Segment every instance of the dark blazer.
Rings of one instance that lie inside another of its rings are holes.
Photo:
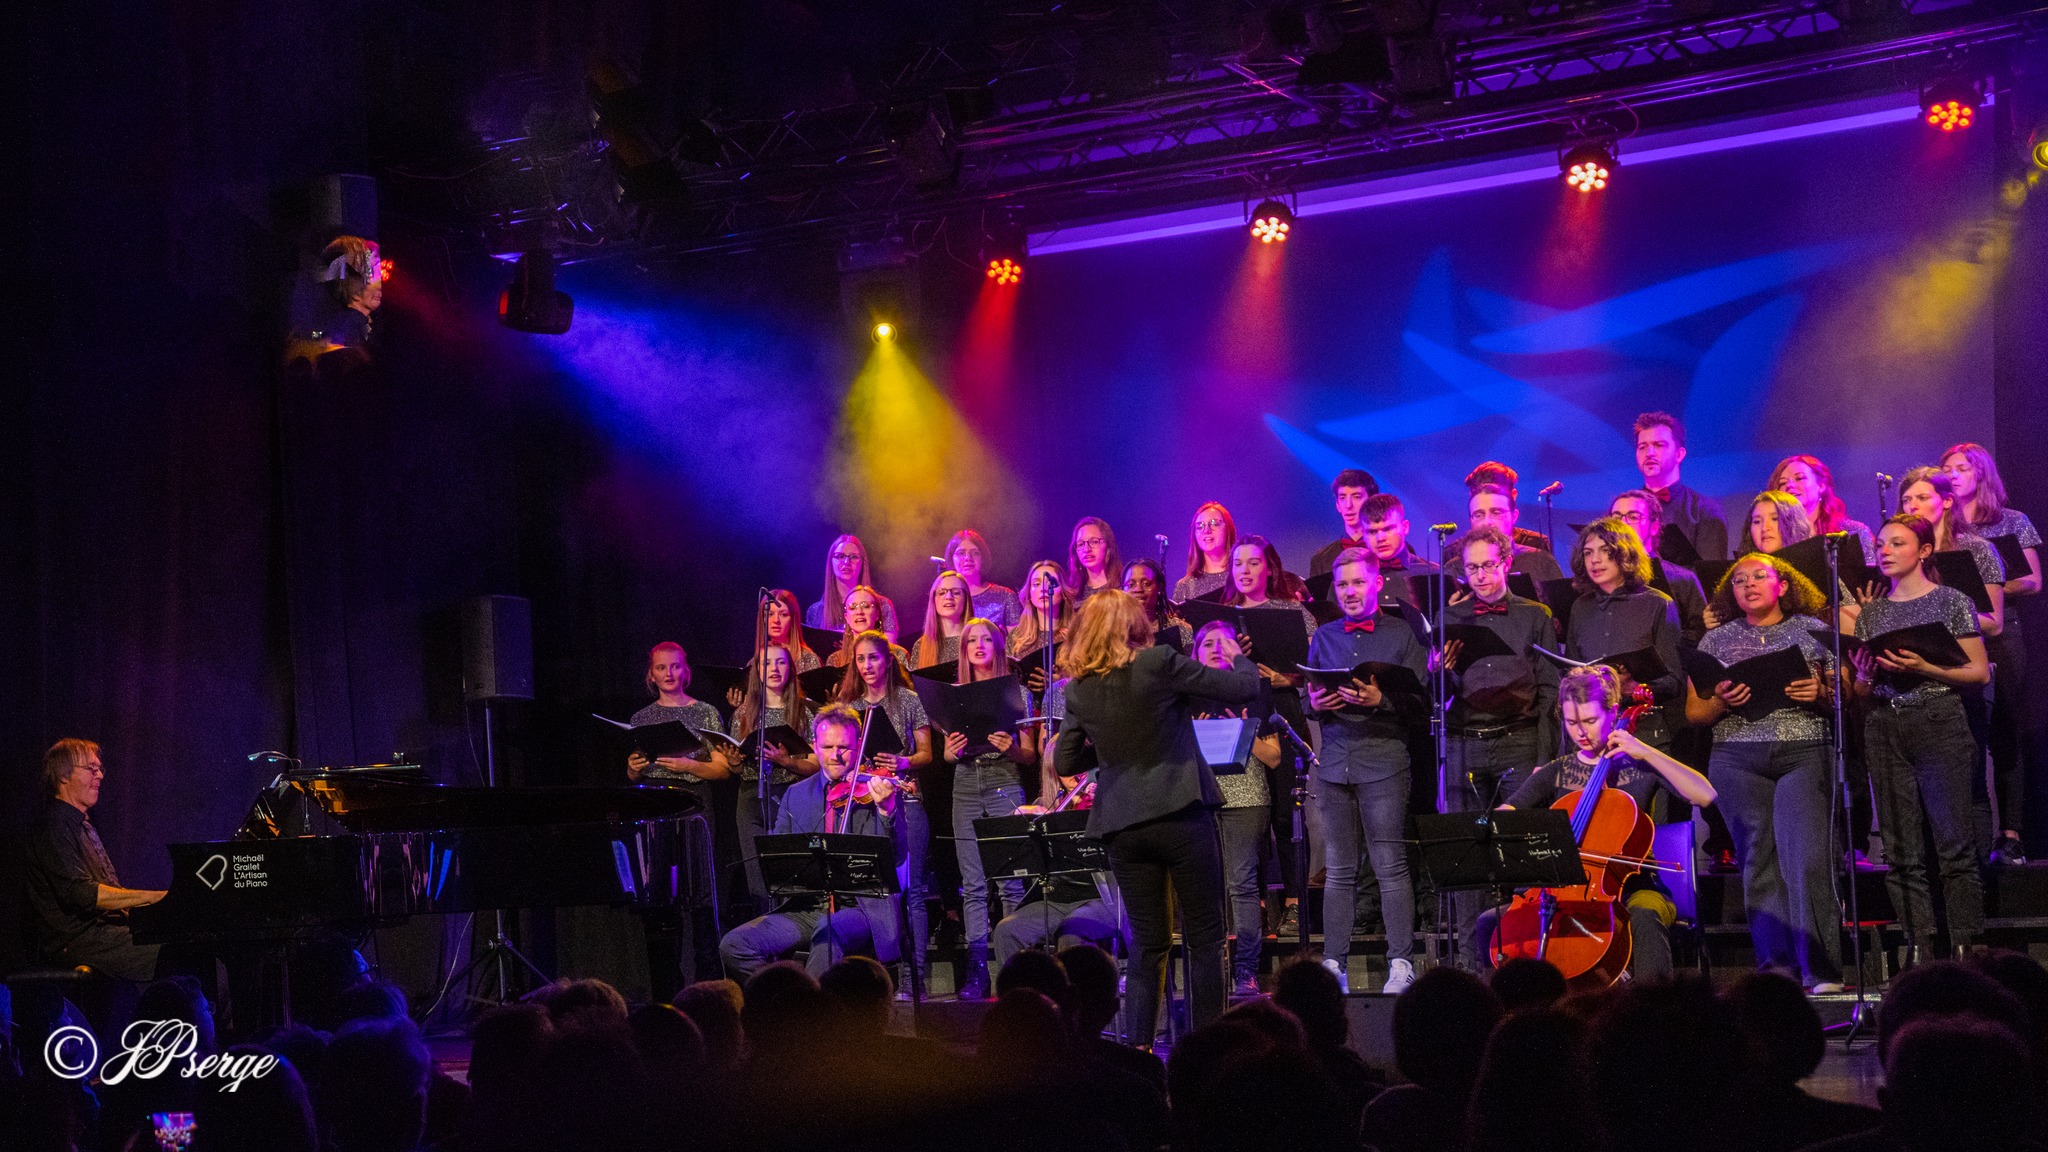
[[[790,786],[784,794],[774,831],[776,835],[824,832],[827,791],[831,783],[822,770]],[[879,962],[894,963],[901,959],[897,897],[856,897],[856,905],[868,923]],[[901,822],[869,805],[855,806],[847,826],[836,830],[851,835],[888,837],[895,841],[900,880],[904,862],[909,857],[897,833],[901,831]],[[785,910],[814,910],[823,898],[806,898],[785,904]]]
[[[1100,767],[1087,835],[1102,839],[1127,827],[1176,813],[1195,804],[1216,808],[1223,802],[1212,773],[1202,758],[1191,723],[1195,696],[1233,705],[1249,705],[1259,697],[1260,678],[1252,661],[1242,657],[1234,670],[1209,669],[1164,645],[1141,650],[1131,664],[1106,674],[1073,679],[1065,692],[1065,718],[1055,750],[1055,764],[1062,775],[1078,775],[1084,739],[1093,743]]]

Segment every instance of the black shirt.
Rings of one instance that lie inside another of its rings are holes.
[[[1550,807],[1558,799],[1587,785],[1594,766],[1585,762],[1573,751],[1538,767],[1506,802],[1518,811]],[[1608,786],[1627,793],[1645,814],[1651,811],[1651,803],[1659,789],[1665,788],[1662,776],[1648,765],[1629,756],[1617,756],[1610,768]]]
[[[1702,559],[1720,561],[1728,558],[1728,530],[1724,514],[1719,503],[1680,483],[1673,483],[1663,494],[1663,521],[1666,528],[1674,529],[1689,542]]]
[[[1451,673],[1454,696],[1448,721],[1454,729],[1495,725],[1532,715],[1546,721],[1555,713],[1559,672],[1555,663],[1531,652],[1532,646],[1553,647],[1556,635],[1553,617],[1546,605],[1510,594],[1502,601],[1508,611],[1479,614],[1476,598],[1446,608],[1445,625],[1477,625],[1496,633],[1517,656],[1527,661],[1534,670],[1536,690],[1531,709],[1517,716],[1481,713],[1471,710],[1464,701],[1460,672]],[[1539,741],[1539,749],[1552,745]],[[1538,726],[1550,731],[1548,722]]]
[[[1622,589],[1610,594],[1597,591],[1581,594],[1572,607],[1567,627],[1565,656],[1582,661],[1594,661],[1646,648],[1654,649],[1666,673],[1647,684],[1661,710],[1645,715],[1641,737],[1653,745],[1663,743],[1681,719],[1665,713],[1674,706],[1682,707],[1683,680],[1678,652],[1681,629],[1676,605],[1670,597],[1649,587],[1633,590]]]
[[[53,797],[46,800],[29,832],[25,848],[27,900],[37,922],[39,946],[46,952],[58,951],[101,924],[120,917],[103,911],[98,908],[98,885],[120,886],[104,847],[84,811]]]
[[[1363,539],[1353,539],[1347,536],[1341,536],[1316,551],[1310,559],[1308,571],[1310,576],[1319,576],[1332,572],[1335,558],[1348,548],[1368,548]]]

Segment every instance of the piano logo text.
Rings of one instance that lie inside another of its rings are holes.
[[[196,872],[197,877],[212,890],[218,890],[225,882],[233,889],[260,889],[269,887],[266,854],[258,853],[213,854],[205,860]]]

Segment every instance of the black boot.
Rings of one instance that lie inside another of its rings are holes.
[[[968,972],[959,989],[956,998],[960,1001],[981,1001],[989,998],[991,983],[986,956],[971,956],[968,963]]]

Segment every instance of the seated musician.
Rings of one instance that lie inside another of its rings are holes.
[[[125,910],[162,900],[165,892],[124,888],[87,813],[98,801],[104,773],[98,744],[82,739],[58,740],[45,754],[42,779],[48,796],[29,833],[25,848],[26,894],[35,934],[34,944],[41,962],[71,966],[85,965],[114,978],[144,983],[156,977],[159,947],[135,944],[125,923]]]
[[[1646,814],[1658,789],[1669,789],[1692,805],[1703,806],[1714,802],[1716,791],[1706,777],[1655,748],[1619,724],[1624,706],[1620,676],[1608,666],[1576,667],[1562,677],[1558,691],[1564,731],[1574,750],[1536,768],[1501,809],[1545,808],[1584,785],[1603,756],[1619,756],[1611,766],[1608,786],[1628,794]],[[1646,869],[1635,872],[1623,887],[1633,945],[1628,971],[1633,979],[1665,979],[1673,974],[1668,932],[1677,912],[1656,871]],[[1470,943],[1471,953],[1490,964],[1493,931],[1499,915],[1495,909],[1479,916]]]
[[[1070,875],[1053,877],[1047,891],[1003,917],[991,931],[990,948],[998,973],[1017,953],[1054,942],[1058,950],[1088,942],[1111,952],[1122,926],[1115,908],[1115,881],[1109,872],[1097,872],[1089,880]],[[1092,772],[1061,783],[1061,798],[1067,810],[1086,810],[1093,802]],[[1018,814],[1035,815],[1049,811],[1045,806],[1028,805],[1018,808]]]
[[[872,955],[893,963],[899,937],[894,900],[877,898],[842,900],[837,911],[829,911],[826,896],[807,896],[790,899],[774,912],[749,921],[726,933],[718,948],[725,967],[742,979],[808,945],[807,967],[815,976],[849,953]],[[899,802],[889,779],[863,775],[851,797],[835,797],[831,789],[853,775],[862,729],[861,716],[841,703],[822,708],[813,720],[813,746],[821,771],[792,784],[784,794],[774,834],[829,833],[892,837]]]

